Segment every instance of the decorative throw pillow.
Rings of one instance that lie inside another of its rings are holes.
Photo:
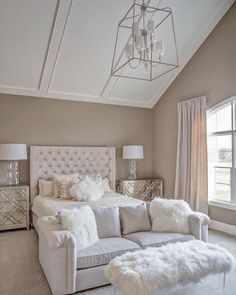
[[[188,218],[192,211],[188,204],[183,200],[177,200],[167,199],[155,198],[151,203],[150,208],[150,212],[152,223],[152,231],[161,232],[172,232],[188,234],[190,233]]]
[[[63,209],[58,212],[58,216],[63,228],[71,232],[75,236],[76,242],[77,251],[84,248],[88,247],[95,243],[99,240],[97,232],[97,227],[95,218],[93,210],[89,206],[85,205],[78,208],[68,209]]]
[[[87,176],[85,178],[70,188],[69,192],[72,198],[78,201],[95,201],[101,198],[104,194],[101,184]]]
[[[97,225],[97,229],[99,238],[119,237],[121,234],[120,218],[119,213],[119,208],[113,208],[101,207],[93,210],[95,215]]]
[[[69,175],[63,174],[53,174],[54,181],[56,185],[56,187],[54,187],[54,194],[58,197],[62,199],[70,199],[69,189],[76,183],[78,182],[78,173],[74,173],[76,174],[67,174]],[[56,193],[57,190],[57,195]]]
[[[151,226],[147,211],[146,204],[144,203],[138,206],[119,207],[122,226],[122,233],[125,234],[134,233],[132,232],[146,231],[150,230]]]
[[[47,197],[45,196],[50,197],[52,197],[54,193],[54,189],[53,188],[54,182],[52,181],[41,179],[39,179],[39,195],[42,196]]]
[[[110,192],[111,190],[109,182],[109,179],[107,178],[103,178],[102,180],[102,184],[104,192],[105,193],[106,192]]]

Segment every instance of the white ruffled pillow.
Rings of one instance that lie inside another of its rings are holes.
[[[188,234],[190,233],[189,224],[188,218],[192,211],[188,203],[183,200],[178,200],[166,199],[156,198],[151,202],[149,211],[151,216],[152,224],[152,231],[161,232],[172,232]]]
[[[101,185],[102,185],[102,186],[104,193],[107,192],[111,191],[109,180],[107,177],[103,178],[102,177],[100,173],[96,173],[98,174],[79,174],[78,177],[80,181],[85,179],[86,175],[87,176],[93,180],[97,182]]]
[[[68,209],[63,209],[58,212],[58,216],[63,228],[71,232],[75,237],[77,250],[79,250],[90,246],[95,243],[99,240],[98,236],[95,216],[93,210],[89,206],[85,205],[78,208]]]
[[[99,182],[101,181],[96,181],[92,179],[88,176],[85,176],[85,178],[76,184],[72,186],[69,190],[70,196],[74,199],[78,201],[95,201],[99,199],[104,195],[104,191],[102,187],[102,183]]]

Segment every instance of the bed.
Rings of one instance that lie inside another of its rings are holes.
[[[86,204],[90,205],[93,208],[101,206],[112,207],[132,205],[139,205],[142,201],[135,199],[116,193],[115,194],[116,170],[116,166],[115,147],[81,147],[59,146],[31,146],[30,151],[30,195],[32,219],[33,226],[38,230],[37,223],[37,219],[42,216],[47,216],[56,215],[59,209],[77,207]],[[84,174],[95,174],[99,173],[103,178],[107,177],[109,181],[112,191],[105,193],[104,197],[98,201],[89,203],[70,200],[63,200],[50,197],[43,197],[38,195],[38,183],[39,179],[43,179],[47,180],[52,179],[53,173],[66,174],[77,173]]]

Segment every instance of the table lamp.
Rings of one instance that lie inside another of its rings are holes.
[[[12,186],[18,185],[20,184],[19,177],[19,160],[26,160],[27,158],[27,152],[26,145],[24,144],[0,144],[0,160],[3,160],[8,161],[7,178],[7,185]]]
[[[129,160],[129,170],[128,179],[137,179],[137,165],[136,160],[144,158],[143,147],[142,145],[130,145],[128,146],[123,146],[123,159],[125,159]]]

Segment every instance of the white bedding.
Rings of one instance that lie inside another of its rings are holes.
[[[144,202],[143,201],[125,196],[111,191],[104,194],[104,197],[97,201],[91,202],[81,202],[70,200],[61,199],[49,197],[36,196],[33,201],[32,211],[37,217],[48,216],[53,216],[57,215],[58,211],[63,208],[67,208],[78,207],[82,205],[87,204],[92,208],[101,207],[101,206],[110,207],[117,207],[133,205],[138,205]]]

